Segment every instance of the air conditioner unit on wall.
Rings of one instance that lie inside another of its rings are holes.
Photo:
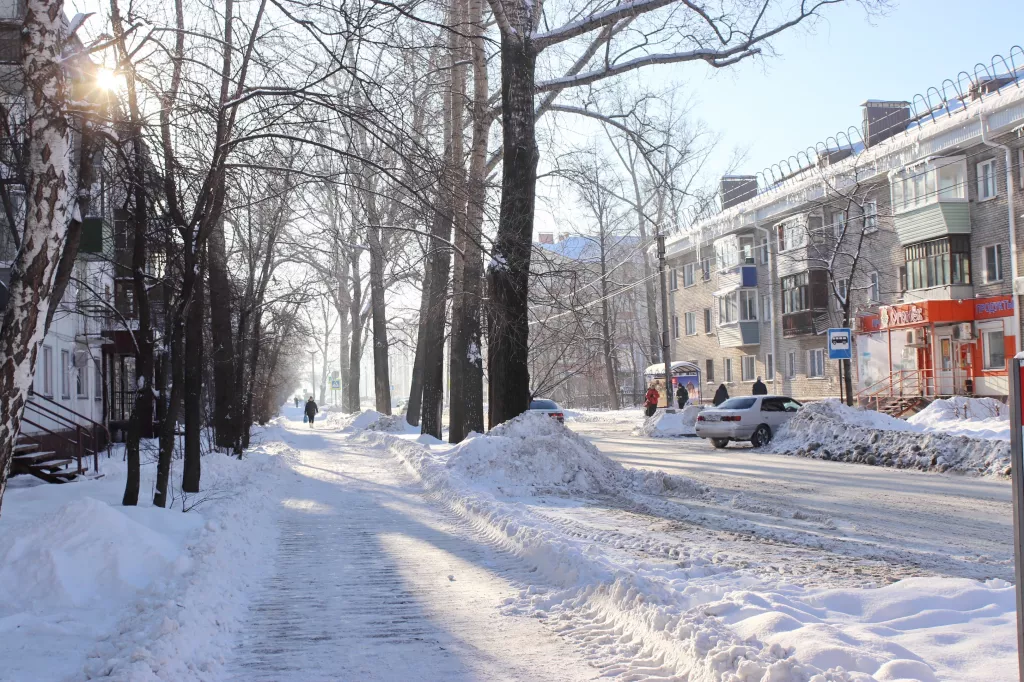
[[[968,342],[973,340],[973,324],[969,322],[959,323],[953,327],[953,339],[964,342]]]
[[[906,337],[906,346],[913,347],[921,347],[925,346],[925,336],[924,329],[913,329],[907,330]]]

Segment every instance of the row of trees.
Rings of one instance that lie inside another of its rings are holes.
[[[177,419],[184,429],[182,492],[194,495],[200,488],[203,429],[212,426],[216,444],[239,455],[248,444],[250,427],[293,352],[314,292],[326,292],[338,318],[339,356],[348,409],[358,409],[364,339],[372,348],[376,408],[390,413],[389,297],[403,287],[420,288],[419,327],[408,419],[439,437],[447,340],[452,442],[484,428],[484,356],[488,374],[488,425],[498,424],[527,410],[532,389],[529,360],[532,245],[539,159],[537,121],[581,116],[606,122],[619,141],[610,143],[633,179],[618,199],[633,210],[640,239],[646,241],[681,197],[679,169],[693,162],[669,122],[660,131],[621,123],[645,95],[606,96],[609,85],[651,65],[696,62],[718,69],[761,54],[773,38],[842,0],[735,0],[707,5],[679,0],[568,0],[558,3],[509,0],[450,0],[444,3],[395,3],[372,0],[334,5],[307,0],[181,0],[133,3],[127,8],[112,0],[82,50],[111,64],[123,85],[110,111],[79,113],[63,67],[81,20],[66,24],[61,0],[28,0],[24,36],[26,209],[0,344],[0,496],[35,366],[36,355],[62,254],[74,260],[75,243],[68,236],[78,204],[76,152],[87,153],[94,133],[115,156],[133,245],[129,276],[133,287],[136,393],[128,444],[130,475],[125,504],[138,497],[139,440],[155,434],[161,449],[155,503],[166,504]],[[149,434],[153,414],[160,415],[160,433]]]

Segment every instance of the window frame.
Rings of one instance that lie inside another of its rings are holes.
[[[842,292],[839,298],[840,304],[844,304],[848,301],[849,291],[849,277],[845,278],[840,278],[836,280],[836,289]]]
[[[733,375],[732,358],[723,358],[724,372],[724,382],[729,384],[733,383]]]
[[[694,286],[695,282],[694,272],[696,263],[690,262],[683,265],[683,289]]]
[[[101,365],[101,361],[97,358],[93,358],[94,371],[93,372],[93,384],[94,400],[102,402],[103,398],[104,380]]]
[[[766,380],[769,381],[774,382],[775,367],[774,364],[774,356],[772,352],[766,353],[764,358],[765,376]]]
[[[61,371],[60,375],[61,391],[61,399],[69,400],[71,397],[71,379],[70,374],[71,366],[70,352],[66,349],[60,350],[60,357]]]
[[[982,341],[982,369],[985,371],[1003,371],[1006,369],[1005,338],[1005,332],[1002,326],[981,331]],[[1001,344],[1000,353],[1003,359],[1002,365],[997,366],[990,363],[992,347],[990,337],[995,334],[999,335]]]
[[[745,383],[753,383],[756,379],[756,356],[751,355],[741,356],[741,381]],[[748,364],[750,372],[748,376]]]
[[[808,349],[807,354],[807,379],[821,379],[825,378],[825,368],[824,349]],[[812,373],[820,368],[820,373]]]
[[[795,379],[797,375],[797,355],[796,351],[789,351],[787,359],[787,379]]]
[[[863,230],[865,234],[870,234],[878,231],[878,209],[876,200],[864,201],[863,208],[864,215],[863,218]]]
[[[977,163],[976,166],[977,202],[982,202],[997,198],[998,196],[998,182],[997,161],[994,157]],[[991,167],[991,174],[987,177],[990,182],[991,190],[991,194],[988,194],[982,189],[989,190],[989,183],[984,182],[985,178],[983,169]]]
[[[711,258],[704,258],[700,260],[700,264],[702,275],[701,279],[705,282],[710,281],[711,277]]]
[[[706,383],[711,384],[715,383],[714,360],[713,358],[705,358],[705,377]]]
[[[879,271],[875,270],[868,273],[868,279],[869,285],[868,294],[869,302],[873,303],[877,303],[881,301],[881,290],[880,275]]]
[[[907,290],[921,290],[941,286],[966,285],[972,284],[972,255],[969,235],[953,234],[904,246],[904,260],[907,273]]]
[[[711,335],[714,331],[713,312],[713,308],[703,308],[704,320],[704,327],[706,335]]]
[[[768,237],[762,237],[759,242],[757,248],[759,252],[759,263],[762,265],[769,265],[769,254],[770,242]]]
[[[43,345],[43,368],[41,394],[46,397],[50,398],[54,398],[53,383],[53,347],[49,345]]]
[[[684,332],[686,336],[694,336],[697,334],[696,327],[696,311],[684,312]]]
[[[773,302],[771,294],[761,294],[761,317],[762,321],[767,323],[772,321],[773,311]]]
[[[1002,245],[997,243],[982,247],[982,256],[983,266],[982,270],[983,276],[983,284],[989,284],[1000,283],[1004,281],[1004,277],[1002,265]],[[996,271],[996,278],[989,279],[989,266],[994,264]],[[994,257],[990,262],[989,258],[989,250],[993,248]]]
[[[679,330],[680,330],[679,319],[678,315],[674,314],[673,313],[671,323],[672,323],[673,339],[679,339],[680,335]]]
[[[669,269],[669,291],[676,291],[678,288],[678,270],[675,266]]]
[[[75,395],[76,399],[89,399],[88,368],[88,364],[81,367],[74,366]]]

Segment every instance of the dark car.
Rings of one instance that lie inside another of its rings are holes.
[[[564,413],[561,407],[554,401],[547,399],[533,399],[530,404],[529,411],[534,412],[539,412],[547,414],[561,423],[564,423]]]

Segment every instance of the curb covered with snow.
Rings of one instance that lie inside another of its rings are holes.
[[[972,438],[934,431],[922,433],[916,425],[875,412],[851,408],[832,399],[807,404],[781,428],[766,450],[774,453],[898,468],[945,472],[950,471],[975,475],[1008,476],[1010,463],[1008,443],[997,440]]]

